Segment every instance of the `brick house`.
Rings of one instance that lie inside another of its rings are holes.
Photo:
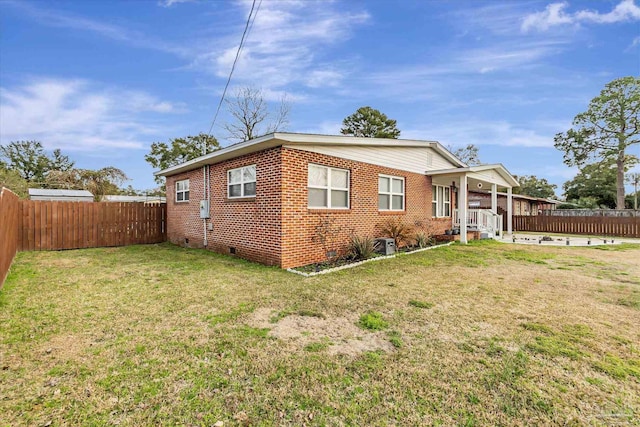
[[[350,234],[380,238],[376,227],[387,218],[396,217],[407,223],[435,234],[443,234],[446,229],[458,226],[461,232],[461,241],[466,242],[470,216],[467,207],[467,192],[458,190],[481,182],[493,189],[506,188],[509,194],[517,182],[502,165],[467,166],[449,152],[439,142],[283,133],[275,133],[230,146],[173,167],[154,173],[166,177],[167,205],[167,235],[170,242],[191,247],[201,247],[263,263],[288,268],[326,260],[326,249],[339,251],[344,248]],[[324,239],[319,237],[323,230],[329,230]],[[458,212],[456,206],[466,207]]]
[[[562,203],[556,200],[529,196],[521,194],[512,194],[512,207],[513,215],[533,216],[537,215],[546,210],[555,210],[557,204]],[[489,209],[491,206],[491,192],[482,190],[469,190],[469,208],[480,208]],[[498,192],[498,210],[501,212],[507,212],[507,193]]]

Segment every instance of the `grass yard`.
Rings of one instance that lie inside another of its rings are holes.
[[[58,252],[20,253],[0,294],[0,425],[331,425],[387,426],[394,425],[640,425],[640,246],[624,245],[595,248],[519,246],[492,242],[473,242],[371,263],[336,273],[309,278],[200,250],[187,250],[167,244]]]

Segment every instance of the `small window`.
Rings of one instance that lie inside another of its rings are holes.
[[[232,198],[255,197],[256,193],[256,164],[235,169],[228,170],[228,198]]]
[[[176,198],[175,199],[176,202],[184,202],[189,201],[189,179],[185,180],[177,181],[175,183]]]
[[[310,164],[308,168],[308,208],[349,209],[349,171],[345,170]]]
[[[378,204],[379,210],[400,211],[404,211],[405,187],[405,182],[404,178],[391,176],[379,175],[379,179]]]
[[[433,185],[432,188],[433,195],[432,200],[432,217],[447,217],[451,216],[451,201],[450,188],[445,186]]]

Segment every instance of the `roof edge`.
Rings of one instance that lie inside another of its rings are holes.
[[[169,176],[195,169],[199,167],[230,159],[265,149],[276,147],[285,144],[343,145],[366,146],[394,146],[398,147],[409,146],[428,147],[435,150],[453,164],[462,167],[468,166],[446,149],[443,145],[436,141],[405,139],[373,138],[338,135],[326,135],[297,133],[275,132],[261,137],[231,145],[180,164],[154,172],[154,176]]]

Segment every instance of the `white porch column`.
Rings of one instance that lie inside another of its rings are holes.
[[[508,186],[507,191],[507,232],[508,234],[512,234],[513,230],[513,207],[512,188]]]
[[[458,211],[460,226],[460,242],[466,245],[467,241],[467,227],[468,205],[468,197],[467,178],[467,174],[462,174],[459,181],[458,200]]]
[[[492,184],[491,189],[491,208],[492,212],[496,214],[498,213],[497,206],[497,184]]]

